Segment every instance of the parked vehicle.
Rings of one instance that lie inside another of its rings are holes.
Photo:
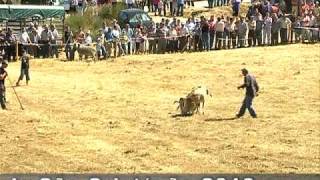
[[[127,9],[119,11],[118,20],[120,26],[124,28],[125,24],[129,24],[131,28],[132,27],[136,27],[140,22],[143,26],[150,27],[152,24],[152,20],[150,16],[144,11],[140,9]]]

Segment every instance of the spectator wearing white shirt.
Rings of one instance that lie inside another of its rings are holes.
[[[89,29],[86,33],[85,40],[85,45],[89,46],[90,45],[93,43],[90,31]]]
[[[224,34],[225,23],[224,22],[219,16],[217,19],[217,22],[215,26],[216,34],[215,48],[217,49],[221,49],[221,42],[223,42]]]
[[[23,27],[22,32],[20,36],[20,37],[19,41],[20,39],[20,43],[25,44],[27,44],[31,42],[28,34],[25,28],[24,29]]]
[[[50,47],[50,49],[51,47],[50,54],[52,58],[55,54],[56,58],[58,58],[58,54],[57,41],[59,38],[59,34],[55,26],[56,25],[51,24],[50,26],[50,30],[52,34],[52,37]]]
[[[44,25],[44,28],[42,32],[41,33],[41,43],[40,41],[41,45],[41,53],[43,57],[44,58],[48,58],[50,53],[49,52],[49,42],[50,42],[52,38],[52,34],[50,30],[49,32],[48,25]]]
[[[30,39],[32,44],[31,48],[33,56],[36,58],[40,57],[39,56],[39,46],[38,44],[41,39],[37,32],[35,28],[33,28],[32,31],[31,36],[30,34]]]
[[[272,22],[272,18],[271,18],[269,13],[267,13],[265,18],[264,19],[263,34],[263,43],[266,45],[271,45],[271,38]]]
[[[114,49],[118,49],[119,54],[117,55],[119,56],[121,55],[120,52],[123,52],[121,45],[121,43],[119,41],[120,37],[120,33],[119,28],[117,25],[118,24],[114,24],[113,28],[111,32],[112,37],[114,42],[115,42],[114,47]]]
[[[283,15],[282,17],[281,15],[280,21],[281,27],[280,32],[281,42],[282,44],[286,44],[288,41],[288,29],[290,25],[291,27],[291,20],[287,17]]]
[[[241,48],[244,47],[245,47],[246,43],[246,39],[247,41],[246,37],[248,29],[248,25],[244,18],[245,17],[240,17],[240,21],[238,31],[238,35],[239,39],[238,40]]]
[[[21,50],[24,50],[28,52],[29,50],[29,45],[28,45],[31,41],[28,34],[25,27],[24,29],[23,27],[22,31],[21,36],[20,34],[19,40],[21,44]]]

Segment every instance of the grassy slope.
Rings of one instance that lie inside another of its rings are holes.
[[[0,173],[25,172],[150,172],[168,173],[239,172],[255,173],[262,172],[293,172],[297,173],[320,172],[319,95],[319,44],[316,45],[296,45],[203,53],[164,55],[134,56],[119,58],[114,62],[101,62],[89,65],[80,62],[32,61],[31,70],[32,81],[29,87],[23,86],[16,88],[27,110],[20,111],[12,90],[8,86],[9,112],[0,111]],[[245,92],[235,89],[242,81],[239,69],[246,67],[256,76],[261,87],[261,95],[253,102],[260,118],[256,120],[246,117],[240,120],[223,120],[235,116]],[[215,97],[206,99],[205,115],[171,118],[176,113],[173,101],[189,92],[192,87],[202,84],[209,86]],[[12,80],[18,78],[19,64],[14,62],[8,69]]]

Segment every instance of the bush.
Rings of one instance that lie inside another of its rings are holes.
[[[71,15],[67,17],[65,21],[66,25],[70,26],[73,32],[77,32],[80,26],[81,27],[82,27],[84,31],[89,30],[92,32],[92,35],[95,35],[102,26],[103,21],[108,23],[106,24],[110,24],[107,22],[112,22],[113,19],[117,19],[118,15],[118,13],[122,10],[126,8],[125,4],[123,3],[117,3],[117,4],[113,6],[109,5],[105,5],[96,9],[97,13],[93,13],[94,9],[89,7],[82,17],[80,14]],[[97,14],[99,15],[94,15]]]
[[[115,5],[111,5],[113,6],[107,5],[105,5],[100,8],[99,13],[98,13],[100,17],[107,20],[116,19],[117,19],[118,15],[118,14],[121,10],[126,9],[126,5],[123,3],[118,3]]]

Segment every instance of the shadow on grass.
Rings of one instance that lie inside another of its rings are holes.
[[[193,115],[191,114],[186,114],[188,115],[180,114],[175,114],[170,116],[173,118],[180,117],[189,117]]]
[[[221,121],[230,121],[239,119],[235,117],[232,117],[228,118],[210,118],[203,120],[206,121],[210,122]]]

